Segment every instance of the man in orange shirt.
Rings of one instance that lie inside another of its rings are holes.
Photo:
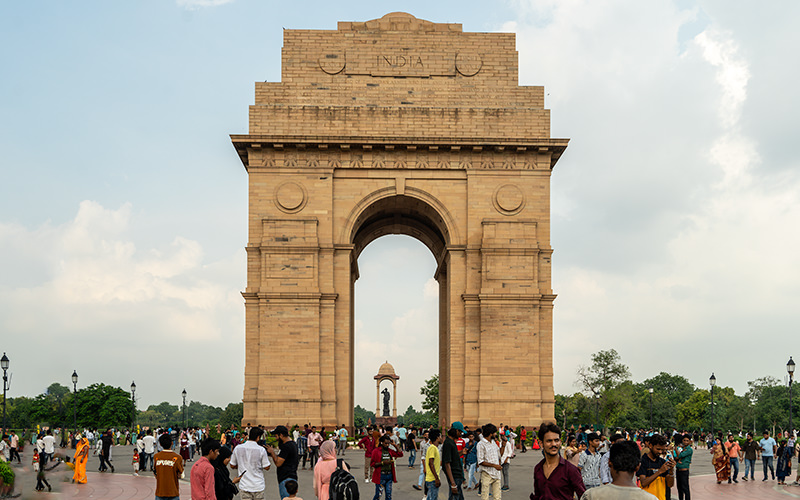
[[[159,443],[163,449],[163,451],[156,453],[153,458],[154,466],[153,471],[156,478],[155,500],[179,500],[180,491],[178,480],[184,472],[183,458],[172,450],[172,439],[168,433],[164,433],[159,438]]]
[[[724,443],[730,462],[732,472],[732,476],[728,480],[729,485],[733,480],[733,483],[738,483],[737,477],[738,477],[740,457],[741,453],[741,447],[732,434],[728,434],[728,441]]]

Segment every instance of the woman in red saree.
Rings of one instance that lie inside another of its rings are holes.
[[[78,440],[76,444],[76,451],[74,457],[74,472],[72,480],[75,483],[79,483],[83,484],[87,483],[86,468],[88,460],[90,445],[87,438],[78,435]]]
[[[718,439],[714,441],[711,451],[713,455],[713,459],[712,461],[716,475],[717,483],[718,484],[728,480],[730,476],[730,461],[723,443],[721,432]]]

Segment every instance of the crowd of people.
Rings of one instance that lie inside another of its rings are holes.
[[[147,429],[143,432],[87,429],[73,434],[57,429],[32,433],[10,431],[0,442],[0,461],[22,463],[20,452],[24,443],[32,443],[32,468],[37,475],[36,491],[51,490],[45,473],[63,463],[73,469],[72,481],[79,484],[88,482],[86,468],[90,454],[99,456],[98,472],[117,472],[111,457],[114,445],[133,445],[132,475],[150,470],[156,478],[155,498],[179,498],[180,482],[191,461],[190,484],[193,500],[230,500],[239,493],[242,499],[264,499],[266,486],[264,472],[276,467],[279,498],[299,498],[298,469],[313,469],[313,495],[320,500],[358,498],[358,487],[349,465],[342,459],[350,441],[364,452],[364,481],[374,485],[373,500],[392,499],[393,485],[398,482],[396,466],[420,470],[413,488],[423,493],[422,500],[436,500],[444,489],[450,500],[464,499],[464,492],[476,491],[482,499],[502,500],[502,494],[511,488],[510,463],[517,453],[527,453],[527,442],[544,456],[534,467],[532,500],[579,498],[593,500],[616,498],[669,500],[671,488],[676,487],[679,500],[691,500],[689,470],[696,450],[704,448],[712,460],[718,484],[739,482],[740,463],[744,463],[743,481],[755,480],[756,460],[762,460],[764,481],[775,480],[783,486],[790,479],[792,462],[799,446],[791,433],[774,440],[766,430],[757,442],[751,432],[746,435],[667,432],[662,434],[646,430],[614,432],[608,437],[587,427],[564,431],[555,424],[546,422],[529,434],[524,427],[488,424],[474,430],[456,421],[445,431],[432,427],[372,426],[355,430],[356,440],[351,440],[345,424],[330,431],[307,424],[292,429],[280,425],[271,430],[248,424],[244,429],[215,430],[219,439],[209,438],[209,427]],[[74,453],[60,453],[57,449],[59,440],[62,448],[73,445]],[[793,484],[800,485],[800,472]]]

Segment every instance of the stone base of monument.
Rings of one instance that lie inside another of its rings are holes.
[[[376,417],[376,425],[380,426],[381,427],[389,426],[393,426],[397,423],[397,419],[396,417],[392,417],[378,416],[380,417]]]

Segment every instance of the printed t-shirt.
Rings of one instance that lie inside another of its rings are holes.
[[[643,476],[648,477],[656,473],[666,462],[665,458],[657,457],[655,461],[651,459],[648,452],[648,454],[643,455],[636,476],[640,478]],[[667,473],[663,473],[654,480],[646,487],[642,487],[642,489],[654,495],[660,500],[666,500],[666,482],[665,477]]]
[[[405,427],[401,427],[397,429],[397,432],[398,436],[401,440],[405,440],[407,431]]]
[[[437,474],[441,467],[441,456],[438,447],[433,445],[429,445],[425,455],[426,474],[425,477],[425,481],[432,482],[436,480],[436,478],[433,473],[433,470],[435,470]],[[434,460],[434,467],[432,471],[429,465],[432,457]]]
[[[183,471],[183,460],[179,455],[171,451],[162,451],[154,455],[154,472],[157,481],[155,493],[156,497],[177,497],[180,493],[178,480]]]
[[[770,457],[774,456],[774,448],[776,445],[776,441],[771,437],[764,439],[763,437],[759,442],[759,444],[762,448],[762,457]]]
[[[298,480],[297,471],[297,467],[299,462],[299,458],[296,443],[290,440],[289,441],[280,443],[278,456],[284,459],[284,463],[276,468],[277,476],[277,480],[279,483],[288,478]]]
[[[381,465],[381,474],[391,475],[392,471],[392,457],[388,449],[382,448],[381,455],[382,464]]]
[[[441,458],[442,462],[446,464],[449,463],[450,465],[453,478],[456,482],[463,481],[464,478],[460,455],[456,444],[449,436],[445,441],[442,446]]]

